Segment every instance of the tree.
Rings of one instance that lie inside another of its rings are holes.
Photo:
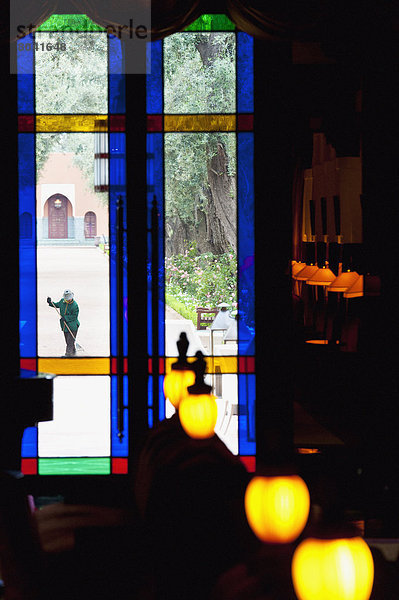
[[[173,133],[165,135],[166,226],[166,256],[181,253],[190,241],[195,240],[199,251],[220,254],[236,248],[236,146],[234,133]],[[230,33],[203,32],[199,33],[179,33],[164,40],[165,112],[170,113],[235,113],[235,35]]]
[[[38,113],[49,114],[72,114],[81,112],[85,113],[106,114],[107,110],[107,51],[107,35],[103,32],[41,32],[36,33],[38,48],[35,55],[36,65],[36,109]],[[94,133],[45,133],[36,135],[36,166],[38,178],[51,152],[73,153],[73,162],[82,171],[89,189],[94,191]],[[109,196],[105,193],[97,193],[100,204],[107,204]],[[46,49],[47,42],[54,46],[58,45],[58,50],[41,50],[43,44]],[[65,50],[61,50],[62,44],[66,45]]]

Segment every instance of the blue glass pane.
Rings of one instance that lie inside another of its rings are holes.
[[[248,456],[255,455],[256,451],[255,424],[255,375],[250,375],[240,374],[238,378],[239,410],[238,422],[239,436],[239,454]]]
[[[18,99],[18,113],[31,114],[34,112],[34,41],[33,34],[29,34],[22,39],[17,45],[17,63]]]
[[[165,397],[163,389],[164,381],[164,376],[160,376],[159,379],[159,420],[161,421],[165,419]]]
[[[124,228],[126,228],[126,139],[125,133],[111,133],[109,137],[110,159],[109,161],[110,167],[109,179],[110,183],[109,206],[110,230],[110,324],[111,350],[111,355],[117,355],[117,282],[116,278],[117,274],[116,238],[117,232],[117,202],[120,197],[123,203]],[[126,235],[124,235],[123,244],[123,262],[124,266],[123,279],[124,302],[123,311],[124,343],[124,354],[127,354],[127,262]]]
[[[163,221],[164,217],[163,200],[163,134],[159,133],[147,134],[147,225],[150,230],[151,226],[151,213],[154,197],[155,195],[157,200],[158,228],[158,262],[159,266],[158,275],[158,290],[159,296],[158,319],[158,329],[159,337],[158,354],[163,356],[165,352],[164,295],[164,262]],[[148,319],[149,326],[148,333],[148,353],[152,355],[151,298],[151,267],[152,245],[151,237],[149,235],[147,244],[148,260],[147,264],[148,272],[148,294],[147,298],[149,310]]]
[[[155,42],[147,43],[147,74],[146,78],[147,98],[147,114],[159,114],[163,112],[163,96],[162,73],[162,41],[160,40]]]
[[[153,377],[149,375],[148,380],[148,425],[151,429],[153,426],[153,421],[154,423],[153,414],[153,407],[152,409],[153,401]]]
[[[147,235],[147,352],[149,356],[152,356],[152,269],[152,263],[151,259],[152,255],[152,246],[151,231]]]
[[[35,214],[36,197],[35,184],[35,151],[34,134],[22,133],[18,136],[18,167],[19,173],[18,178],[19,192],[20,239],[19,248],[19,283],[20,305],[19,313],[20,323],[20,357],[27,357],[36,356],[37,317],[36,312],[36,234],[35,227],[31,226],[29,238],[25,224],[28,217],[33,225],[36,221]]]
[[[124,113],[126,109],[125,96],[125,87],[124,64],[123,48],[121,40],[114,36],[108,36],[109,58],[109,113]]]
[[[158,211],[158,246],[159,250],[158,263],[159,267],[158,274],[158,289],[159,293],[158,300],[158,327],[159,337],[158,354],[161,356],[165,355],[165,275],[164,232],[164,215],[163,200],[157,195]]]
[[[240,31],[237,35],[237,109],[239,113],[252,112],[254,111],[254,84],[253,61],[253,38],[247,34]]]
[[[21,454],[21,458],[37,458],[38,431],[36,427],[27,427],[24,432],[22,437]]]
[[[254,355],[255,319],[254,262],[254,173],[253,165],[254,155],[254,143],[253,132],[238,133],[237,163],[238,169],[237,173],[238,219],[238,307],[239,311],[238,328],[238,355]]]
[[[111,380],[111,455],[114,457],[124,457],[128,456],[129,441],[128,438],[128,410],[126,406],[128,398],[128,380],[127,376],[123,376],[123,394],[124,406],[123,411],[124,415],[123,424],[123,438],[118,437],[118,409],[117,386],[117,377],[112,375]]]

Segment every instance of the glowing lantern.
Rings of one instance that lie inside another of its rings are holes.
[[[192,370],[182,369],[176,369],[172,364],[172,369],[170,373],[165,376],[164,383],[164,389],[165,397],[169,399],[169,400],[175,408],[178,408],[181,401],[187,394],[187,387],[195,383],[195,375]]]
[[[217,406],[215,396],[208,394],[190,394],[183,398],[179,406],[179,417],[183,428],[190,437],[198,439],[208,438],[213,436],[217,418]]]
[[[330,598],[336,600],[368,600],[371,594],[374,576],[374,566],[371,552],[365,541],[359,537],[331,539],[320,539],[310,538],[303,541],[296,549],[292,561],[292,576],[295,592],[299,600],[325,600]]]
[[[169,399],[173,406],[177,409],[183,397],[187,395],[187,387],[191,385],[195,382],[195,374],[191,365],[187,362],[186,355],[189,344],[186,333],[182,331],[177,345],[179,354],[178,360],[172,364],[171,372],[166,375],[164,381],[164,391],[165,397]]]
[[[182,427],[189,436],[196,439],[203,439],[213,437],[217,418],[217,406],[215,396],[211,395],[212,387],[204,383],[204,375],[206,367],[202,352],[196,352],[197,360],[193,365],[195,372],[195,383],[188,388],[188,393],[181,401],[179,405],[179,416]]]
[[[290,543],[298,537],[304,528],[308,519],[310,504],[310,497],[308,489],[303,479],[296,475],[283,475],[271,477],[257,476],[250,481],[245,494],[245,511],[250,526],[259,539],[265,542],[274,543]]]

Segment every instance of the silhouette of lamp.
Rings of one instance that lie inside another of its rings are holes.
[[[192,365],[195,371],[195,383],[187,388],[187,394],[181,399],[178,410],[180,422],[183,428],[188,435],[195,439],[205,439],[213,436],[217,418],[217,406],[215,396],[211,394],[212,387],[204,382],[204,377],[206,369],[206,364],[201,351],[196,351],[197,360]]]
[[[272,476],[256,476],[249,482],[245,494],[245,510],[248,522],[255,535],[263,542],[281,544],[293,542],[302,532],[308,520],[310,505],[310,497],[308,489],[302,478],[295,474],[279,474]]]
[[[292,558],[291,569],[294,588],[298,600],[311,600],[333,598],[337,600],[369,600],[372,591],[374,576],[374,566],[372,554],[366,542],[358,535],[338,537],[333,536],[321,538],[310,537],[301,542],[296,549]]]
[[[195,375],[192,364],[188,363],[186,356],[189,343],[185,332],[181,332],[177,345],[179,355],[177,361],[172,364],[170,372],[165,376],[164,383],[164,393],[166,398],[168,398],[172,405],[177,409],[182,399],[187,393],[187,387],[191,385],[195,382]]]

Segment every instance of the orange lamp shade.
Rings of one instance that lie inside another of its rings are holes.
[[[309,264],[311,265],[307,265],[293,276],[293,278],[299,281],[305,281],[309,279],[318,270],[318,266],[317,265]]]
[[[354,271],[347,271],[342,273],[328,286],[327,291],[330,292],[345,292],[356,282],[359,277],[358,273]]]
[[[191,370],[181,370],[173,369],[165,376],[164,383],[164,391],[165,397],[169,399],[169,400],[176,409],[179,406],[181,399],[188,394],[187,387],[194,384],[195,380],[195,373]]]
[[[262,541],[272,543],[290,543],[298,537],[304,528],[308,519],[310,504],[310,497],[308,489],[303,479],[296,475],[267,477],[257,476],[252,479],[247,487],[245,495],[245,510],[248,522],[255,535]]]
[[[195,439],[203,439],[213,437],[217,418],[217,409],[216,398],[212,394],[203,394],[187,394],[181,401],[179,405],[179,416],[182,427],[189,436]]]
[[[291,566],[293,584],[298,600],[325,600],[330,598],[336,600],[368,600],[371,595],[374,577],[374,565],[371,552],[365,541],[359,537],[332,539],[321,539],[309,538],[300,543],[294,553]]]
[[[323,267],[318,269],[306,282],[307,284],[312,285],[319,285],[328,286],[336,279],[336,275],[327,267],[323,266]]]
[[[291,269],[292,277],[294,277],[302,270],[306,267],[306,263],[302,262],[293,261]]]
[[[353,283],[354,284],[343,293],[344,297],[347,298],[362,297],[364,294],[364,275],[360,275],[358,279]]]

